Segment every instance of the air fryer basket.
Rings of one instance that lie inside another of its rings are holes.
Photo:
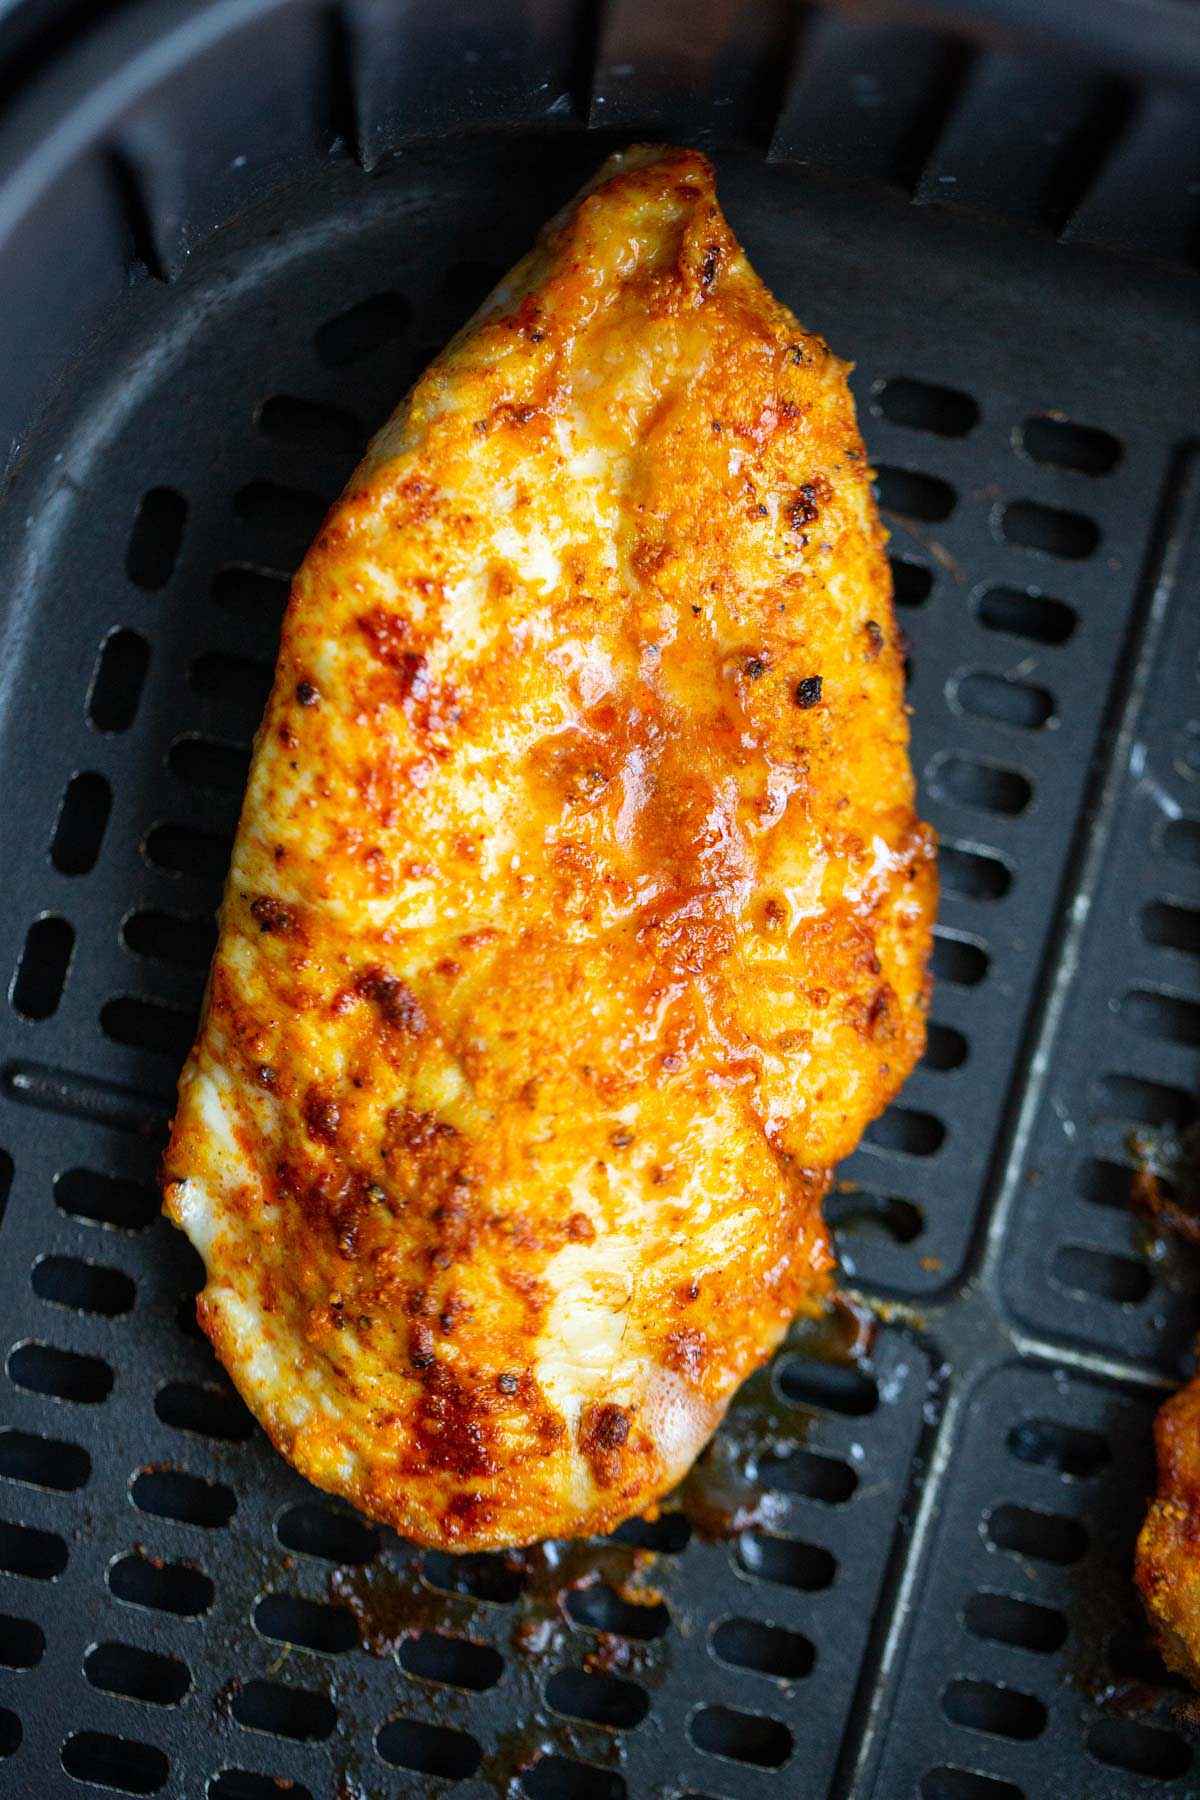
[[[12,1185],[0,1232],[5,1363],[0,1448],[0,1793],[46,1800],[102,1790],[248,1800],[455,1793],[553,1800],[854,1795],[935,1800],[1200,1793],[1200,1737],[1147,1639],[1129,1583],[1133,1537],[1150,1482],[1153,1409],[1188,1368],[1200,1283],[1187,1257],[1152,1239],[1129,1207],[1136,1134],[1162,1145],[1195,1117],[1200,1065],[1200,341],[1196,260],[1200,158],[1194,8],[1097,0],[1077,50],[1071,9],[1040,17],[1046,41],[1025,42],[1018,0],[943,21],[760,5],[391,4],[389,0],[148,0],[50,59],[33,29],[21,55],[43,57],[0,135],[1,432],[14,445],[0,505],[2,858],[0,1168]],[[424,1556],[305,1486],[256,1431],[193,1324],[198,1259],[158,1214],[154,1179],[178,1063],[190,1039],[251,738],[268,681],[288,576],[368,433],[499,273],[610,149],[642,135],[684,137],[714,154],[727,213],[766,281],[856,366],[855,391],[889,522],[924,810],[941,832],[943,888],[929,1052],[898,1104],[872,1130],[830,1203],[845,1280],[884,1321],[858,1364],[795,1340],[740,1396],[685,1510],[523,1558]]]

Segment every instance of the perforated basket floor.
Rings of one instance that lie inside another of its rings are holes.
[[[0,1791],[47,1800],[100,1788],[230,1800],[431,1793],[567,1797],[913,1795],[939,1800],[1200,1793],[1200,1739],[1141,1631],[1129,1583],[1133,1537],[1150,1480],[1150,1421],[1166,1381],[1183,1373],[1200,1306],[1186,1263],[1147,1247],[1128,1207],[1132,1133],[1190,1121],[1200,1073],[1200,644],[1195,284],[733,154],[717,160],[728,214],[767,282],[856,365],[855,385],[892,537],[924,808],[942,833],[942,900],[929,1052],[902,1099],[872,1131],[831,1204],[845,1276],[888,1320],[857,1370],[789,1346],[738,1402],[707,1479],[751,1503],[746,1528],[708,1541],[678,1510],[594,1546],[550,1548],[526,1559],[423,1557],[304,1486],[251,1425],[191,1322],[196,1259],[156,1212],[155,1164],[212,943],[212,920],[290,571],[371,430],[483,291],[610,147],[598,133],[553,140],[475,138],[409,153],[370,176],[345,156],[222,234],[170,286],[146,280],[48,415],[6,498],[0,589],[11,602],[0,715],[5,887],[0,958],[13,977],[0,1032],[0,1131],[12,1184],[0,1237],[0,1306],[8,1338],[0,1461]]]

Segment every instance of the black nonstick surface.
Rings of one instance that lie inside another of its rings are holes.
[[[846,1281],[884,1321],[858,1364],[793,1342],[740,1398],[687,1504],[591,1546],[551,1546],[524,1559],[422,1555],[305,1486],[254,1428],[191,1322],[197,1259],[157,1213],[154,1170],[199,999],[252,734],[267,688],[288,577],[370,430],[555,207],[628,135],[567,124],[414,144],[368,173],[338,144],[273,182],[163,280],[144,273],[41,410],[3,497],[0,590],[8,609],[0,679],[3,863],[0,1137],[10,1189],[0,1239],[6,1377],[0,1437],[0,1793],[51,1797],[99,1790],[260,1800],[276,1795],[527,1794],[538,1800],[847,1794],[950,1800],[1200,1793],[1200,1736],[1146,1640],[1129,1583],[1133,1539],[1150,1480],[1152,1411],[1187,1367],[1200,1286],[1186,1258],[1150,1241],[1128,1206],[1133,1137],[1188,1125],[1200,1075],[1200,481],[1195,277],[809,176],[794,162],[717,149],[721,194],[732,224],[773,289],[857,365],[853,382],[890,527],[924,809],[942,834],[942,899],[929,1053],[899,1102],[871,1132],[830,1204]]]

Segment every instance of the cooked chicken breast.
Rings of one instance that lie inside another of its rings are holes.
[[[1135,1576],[1165,1663],[1200,1688],[1200,1378],[1193,1380],[1160,1409],[1155,1429],[1158,1470],[1158,1493],[1150,1507],[1138,1541]]]
[[[184,1072],[164,1174],[166,1206],[207,1264],[198,1315],[242,1393],[280,1449],[307,1477],[424,1544],[481,1548],[604,1529],[660,1497],[696,1457],[742,1378],[773,1350],[795,1312],[826,1294],[830,1258],[818,1208],[831,1174],[921,1055],[935,877],[931,834],[916,821],[888,566],[843,365],[765,291],[717,208],[710,165],[692,151],[642,147],[612,159],[441,356],[374,442],[295,578],[272,696],[257,741],[200,1034]]]

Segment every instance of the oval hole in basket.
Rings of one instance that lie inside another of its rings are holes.
[[[243,1728],[300,1742],[322,1741],[331,1735],[337,1723],[336,1708],[325,1693],[258,1678],[247,1683],[232,1694],[229,1705],[232,1717]]]
[[[660,1554],[676,1555],[683,1551],[691,1537],[691,1526],[682,1512],[664,1511],[655,1521],[636,1518],[627,1520],[610,1534],[614,1541]]]
[[[1076,1186],[1080,1196],[1091,1204],[1126,1209],[1131,1204],[1133,1175],[1131,1168],[1105,1159],[1087,1159],[1078,1165],[1076,1173]]]
[[[161,1198],[153,1186],[83,1168],[76,1168],[61,1172],[54,1180],[55,1203],[67,1215],[91,1223],[131,1232],[143,1230],[161,1214]]]
[[[904,518],[930,523],[942,522],[949,517],[954,508],[957,496],[953,487],[937,477],[896,466],[880,465],[876,471],[876,493],[880,508]]]
[[[1146,1036],[1189,1047],[1200,1045],[1200,1005],[1181,997],[1145,989],[1132,989],[1124,994],[1118,1004],[1119,1015],[1127,1025]]]
[[[991,1511],[986,1520],[986,1535],[995,1548],[1025,1558],[1065,1566],[1078,1561],[1088,1549],[1088,1533],[1080,1520],[1012,1504],[1002,1504]]]
[[[816,1653],[812,1640],[802,1634],[742,1617],[724,1620],[715,1630],[710,1640],[714,1655],[727,1664],[789,1682],[805,1679],[815,1665]]]
[[[197,1020],[195,1010],[180,1008],[158,1000],[134,995],[118,995],[105,1003],[100,1010],[100,1024],[105,1036],[116,1043],[166,1058],[174,1064],[181,1063],[190,1049],[194,1038]]]
[[[108,736],[129,730],[135,720],[150,659],[150,645],[140,632],[127,628],[118,628],[110,632],[101,645],[88,696],[87,708],[90,721],[96,730]]]
[[[314,334],[314,346],[319,361],[327,367],[341,368],[362,360],[405,332],[412,316],[412,310],[408,302],[398,293],[387,291],[369,297],[323,323]]]
[[[213,577],[211,591],[214,604],[220,609],[237,617],[263,617],[276,622],[286,605],[290,591],[290,579],[286,574],[251,563],[233,563],[220,568]]]
[[[1111,1453],[1108,1443],[1100,1434],[1055,1420],[1028,1417],[1012,1427],[1007,1436],[1007,1450],[1017,1460],[1075,1478],[1083,1479],[1097,1474],[1110,1463]]]
[[[839,1233],[858,1233],[864,1231],[882,1231],[896,1244],[905,1245],[915,1241],[922,1233],[925,1223],[922,1209],[911,1201],[901,1197],[871,1192],[855,1185],[851,1190],[831,1192],[825,1203],[824,1212],[831,1229]]]
[[[63,1349],[43,1342],[26,1341],[11,1349],[7,1362],[7,1373],[16,1385],[30,1391],[74,1403],[91,1405],[105,1402],[112,1390],[114,1379],[112,1369],[103,1359]]]
[[[246,1442],[253,1434],[256,1422],[236,1392],[214,1385],[177,1381],[164,1384],[157,1392],[154,1403],[157,1416],[168,1426],[227,1442]]]
[[[84,1486],[89,1479],[92,1465],[89,1453],[80,1445],[15,1429],[0,1431],[0,1478],[59,1492],[73,1492]]]
[[[784,1455],[768,1454],[758,1459],[757,1476],[762,1485],[771,1491],[803,1496],[830,1505],[844,1504],[858,1487],[858,1476],[850,1465],[838,1458],[802,1448]]]
[[[1009,1782],[951,1766],[945,1765],[926,1772],[921,1781],[920,1788],[921,1800],[1027,1800],[1023,1791]]]
[[[12,1669],[27,1669],[36,1667],[45,1653],[46,1641],[42,1628],[34,1621],[6,1613],[0,1613],[0,1666]]]
[[[962,806],[1006,816],[1017,816],[1024,811],[1032,799],[1033,789],[1028,777],[1018,770],[985,760],[953,753],[946,753],[932,759],[925,784],[933,797]]]
[[[326,1654],[339,1654],[354,1648],[359,1642],[358,1627],[350,1610],[345,1606],[314,1601],[291,1595],[274,1593],[261,1596],[254,1610],[253,1621],[256,1629],[267,1638]]]
[[[670,1626],[670,1614],[665,1602],[656,1599],[644,1604],[625,1599],[605,1582],[596,1581],[585,1587],[569,1590],[564,1599],[565,1610],[573,1621],[586,1629],[607,1635],[618,1636],[637,1641],[650,1641],[665,1635]]]
[[[207,1800],[313,1800],[311,1790],[296,1780],[288,1779],[282,1787],[279,1779],[233,1767],[227,1768],[211,1778],[206,1790]]]
[[[1074,634],[1078,621],[1076,610],[1061,600],[1035,590],[996,585],[979,595],[976,608],[979,621],[987,630],[1050,646],[1064,645]]]
[[[1175,1779],[1185,1774],[1192,1766],[1192,1754],[1186,1743],[1176,1734],[1127,1718],[1102,1716],[1091,1724],[1085,1742],[1090,1754],[1105,1765],[1162,1781]]]
[[[329,502],[321,495],[304,488],[257,478],[240,488],[234,496],[234,511],[237,517],[256,530],[290,541],[302,549],[314,538],[322,526]]]
[[[525,1584],[519,1568],[498,1553],[455,1554],[425,1549],[422,1556],[422,1577],[428,1584],[438,1590],[496,1604],[510,1604],[520,1596]]]
[[[472,1691],[483,1691],[495,1685],[503,1677],[504,1659],[491,1646],[441,1632],[423,1632],[402,1642],[396,1653],[399,1664],[409,1674],[430,1682]]]
[[[84,1672],[89,1684],[102,1691],[159,1705],[176,1705],[191,1687],[190,1673],[185,1664],[176,1658],[115,1641],[96,1644],[84,1657]]]
[[[156,592],[166,586],[175,568],[186,522],[188,507],[185,497],[171,487],[162,486],[149,489],[142,497],[135,516],[126,554],[126,568],[129,578],[140,588]]]
[[[223,1770],[211,1779],[206,1790],[207,1800],[314,1800],[310,1789],[290,1778],[282,1789],[280,1781],[275,1778],[232,1767]]]
[[[152,910],[133,912],[124,920],[121,929],[122,944],[130,953],[150,960],[188,969],[208,969],[217,940],[215,922],[209,917],[193,917]]]
[[[931,1157],[940,1149],[947,1136],[946,1126],[934,1114],[894,1103],[869,1126],[864,1136],[865,1142],[879,1149],[914,1157]]]
[[[912,608],[922,605],[928,598],[933,586],[933,573],[926,565],[894,555],[889,557],[893,586],[893,595],[896,606],[903,608]]]
[[[765,1532],[747,1532],[738,1539],[737,1560],[743,1571],[757,1579],[805,1592],[817,1592],[831,1587],[838,1566],[832,1553],[823,1547]]]
[[[964,1621],[968,1630],[980,1639],[1042,1654],[1051,1654],[1060,1648],[1067,1636],[1067,1621],[1063,1614],[1056,1609],[1005,1594],[983,1590],[971,1596],[964,1609]]]
[[[71,778],[64,793],[51,845],[51,861],[60,873],[74,877],[89,873],[96,864],[111,811],[112,791],[109,781],[102,775],[93,771],[82,771]]]
[[[640,1723],[649,1710],[649,1697],[638,1684],[606,1674],[593,1673],[580,1669],[562,1669],[550,1677],[545,1688],[546,1703],[556,1712],[587,1723],[617,1730],[630,1729]]]
[[[133,1480],[130,1491],[133,1504],[143,1512],[210,1529],[219,1528],[227,1524],[235,1512],[237,1503],[235,1493],[222,1482],[195,1476],[180,1470],[153,1468],[141,1471]]]
[[[30,1282],[37,1296],[51,1304],[108,1317],[117,1317],[131,1310],[136,1300],[136,1287],[131,1278],[122,1271],[74,1257],[64,1256],[44,1256],[35,1263]]]
[[[926,1046],[922,1058],[922,1066],[937,1072],[950,1072],[964,1064],[969,1054],[969,1045],[965,1035],[953,1027],[931,1020],[926,1023]]]
[[[95,1731],[81,1731],[68,1735],[60,1751],[63,1769],[76,1780],[125,1793],[144,1795],[156,1793],[166,1784],[170,1771],[169,1759],[160,1749],[135,1740]]]
[[[1012,872],[997,856],[942,839],[938,847],[937,857],[941,888],[945,892],[973,902],[994,902],[1004,897],[1012,884]]]
[[[172,774],[186,785],[208,793],[241,795],[246,785],[250,760],[248,748],[206,737],[197,733],[187,733],[175,738],[168,751],[167,761]]]
[[[211,650],[195,658],[188,671],[189,684],[200,699],[222,719],[231,734],[248,744],[260,722],[270,690],[273,672],[271,665],[252,658]]]
[[[224,878],[232,845],[231,836],[194,826],[168,821],[155,825],[147,834],[143,843],[143,855],[152,867],[167,875],[191,877],[216,883]]]
[[[280,1779],[255,1773],[231,1766],[211,1778],[206,1790],[207,1800],[313,1800],[311,1790],[294,1779],[288,1779],[282,1787]]]
[[[479,1744],[468,1733],[407,1718],[396,1717],[387,1721],[376,1734],[376,1749],[383,1760],[393,1766],[449,1780],[463,1780],[474,1774],[480,1765],[482,1754]]]
[[[12,1574],[40,1580],[53,1580],[67,1566],[68,1552],[66,1543],[55,1533],[0,1520],[0,1569]]]
[[[960,390],[912,378],[898,377],[885,382],[878,393],[877,408],[892,423],[908,428],[926,431],[945,437],[960,437],[969,433],[979,420],[979,408],[972,396]]]
[[[1040,1700],[1019,1690],[994,1682],[971,1679],[959,1679],[949,1683],[942,1694],[942,1711],[951,1723],[991,1735],[1019,1741],[1031,1741],[1044,1731],[1047,1721],[1046,1708]]]
[[[1096,523],[1085,514],[1028,500],[1017,500],[1006,504],[1000,514],[1000,532],[1005,541],[1016,546],[1060,559],[1081,560],[1091,556],[1100,542],[1101,533]]]
[[[973,987],[978,985],[986,978],[990,965],[990,957],[983,943],[939,928],[935,930],[930,965],[935,978],[958,986]]]
[[[780,1721],[764,1715],[722,1706],[707,1706],[697,1711],[689,1721],[688,1734],[696,1748],[707,1753],[761,1768],[781,1768],[792,1754],[793,1740],[790,1730]]]
[[[126,1604],[144,1609],[185,1617],[199,1616],[209,1610],[215,1597],[214,1583],[201,1570],[184,1563],[155,1561],[139,1553],[132,1553],[111,1564],[107,1572],[107,1583],[114,1597]]]
[[[75,944],[74,929],[65,918],[54,914],[45,914],[33,921],[28,930],[11,989],[11,1002],[16,1012],[30,1022],[39,1022],[50,1017],[57,1011],[68,976]]]
[[[276,1522],[275,1534],[283,1548],[342,1564],[367,1564],[379,1553],[380,1541],[378,1533],[361,1519],[317,1502],[302,1502],[285,1511]]]
[[[562,1756],[550,1754],[541,1756],[519,1775],[522,1790],[534,1800],[625,1800],[627,1789],[624,1780],[614,1772],[583,1764]]]
[[[1155,902],[1144,907],[1141,916],[1142,935],[1149,944],[1193,955],[1200,954],[1200,911],[1167,902]]]
[[[776,1380],[780,1393],[790,1402],[849,1417],[862,1417],[874,1413],[879,1403],[878,1389],[874,1380],[854,1365],[797,1357],[787,1359],[776,1370]]]
[[[1105,430],[1081,425],[1061,415],[1040,414],[1027,417],[1020,429],[1020,446],[1033,461],[1092,476],[1106,475],[1112,472],[1121,460],[1122,446],[1118,439]]]
[[[18,1715],[6,1707],[0,1706],[0,1758],[6,1758],[16,1753],[23,1740],[23,1728]]]
[[[1152,1127],[1172,1126],[1183,1129],[1196,1119],[1197,1102],[1191,1094],[1182,1089],[1124,1074],[1115,1073],[1104,1076],[1092,1084],[1091,1095],[1093,1110],[1097,1117],[1115,1119]]]
[[[1051,1266],[1051,1280],[1059,1288],[1085,1298],[1097,1298],[1116,1304],[1136,1305],[1144,1300],[1153,1286],[1153,1274],[1142,1261],[1085,1245],[1067,1244],[1056,1249]]]
[[[1041,730],[1054,718],[1056,709],[1053,695],[1045,688],[981,670],[971,670],[961,674],[950,684],[949,693],[961,711],[969,715],[1024,730]]]
[[[257,411],[257,425],[260,433],[274,441],[312,456],[325,456],[337,460],[356,457],[362,446],[364,435],[361,425],[354,414],[340,407],[288,394],[277,394],[263,401]]]

